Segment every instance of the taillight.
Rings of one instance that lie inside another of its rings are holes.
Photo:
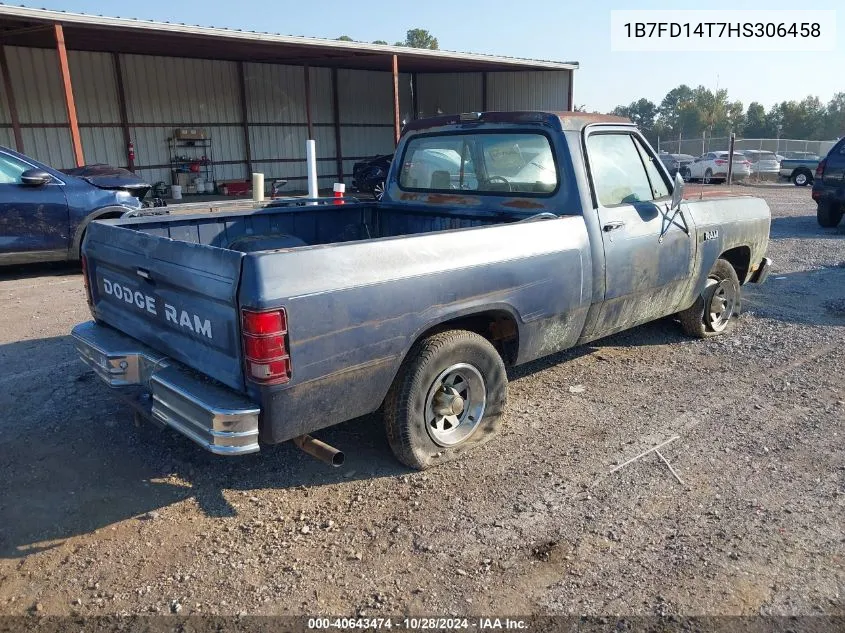
[[[727,164],[728,161],[721,159],[717,159],[714,161],[716,165],[723,165]]]
[[[89,307],[93,307],[93,300],[91,292],[88,274],[87,257],[83,254],[81,257],[81,263],[84,287],[86,295],[86,299]]]
[[[815,174],[816,178],[822,178],[824,174],[824,171],[826,167],[826,158],[822,160],[821,160],[818,165],[816,169]]]
[[[289,382],[291,374],[291,365],[287,343],[287,319],[285,309],[261,311],[242,310],[242,326],[243,346],[247,376],[250,380],[264,384],[276,384]]]

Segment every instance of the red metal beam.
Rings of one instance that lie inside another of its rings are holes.
[[[334,67],[331,71],[332,85],[333,115],[335,132],[337,177],[339,182],[343,182],[344,172],[341,139],[341,131],[339,101],[338,76],[338,70]]]
[[[394,128],[395,145],[398,144],[401,132],[400,121],[399,88],[398,56],[395,53],[392,57],[393,91]]]
[[[62,24],[55,24],[54,27],[57,51],[60,69],[62,78],[71,137],[72,147],[77,166],[84,166],[84,157],[80,134],[76,108],[73,93],[63,29]]]
[[[246,177],[249,180],[253,171],[249,127],[246,85],[244,66],[244,62],[240,61],[237,64],[237,69],[239,85],[241,114],[241,124],[243,131],[245,156],[247,172]]]
[[[122,129],[128,169],[134,173],[135,167],[134,152],[130,154],[129,147],[132,141],[128,121],[128,112],[126,103],[124,85],[122,65],[119,53],[112,53],[113,62],[115,73],[121,130]]]
[[[308,133],[308,139],[314,139],[312,112],[311,90],[310,75],[310,70],[307,64],[303,66],[304,74],[304,81],[305,99],[306,117]]]
[[[7,103],[12,125],[17,152],[25,152],[20,122],[12,88],[11,78],[4,46],[0,42],[0,73],[2,76],[4,88],[7,98]]]

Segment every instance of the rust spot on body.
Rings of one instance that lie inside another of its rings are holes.
[[[684,200],[691,202],[703,198],[710,199],[748,197],[753,197],[749,192],[737,192],[730,190],[715,188],[711,186],[693,185],[686,185],[684,191]]]
[[[539,209],[546,208],[545,204],[524,198],[512,198],[501,203],[501,206],[506,207],[520,209]]]

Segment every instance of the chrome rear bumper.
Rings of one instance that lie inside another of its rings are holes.
[[[173,428],[213,453],[228,455],[251,453],[259,450],[258,437],[259,406],[243,396],[208,380],[130,337],[110,327],[86,321],[72,329],[72,336],[81,360],[112,387],[143,386],[150,392],[152,401],[152,417]]]

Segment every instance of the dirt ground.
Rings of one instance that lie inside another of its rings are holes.
[[[81,614],[465,614],[686,614],[845,615],[845,443],[845,228],[820,230],[808,190],[788,186],[748,190],[767,199],[773,212],[771,246],[775,272],[763,287],[745,287],[744,317],[730,336],[707,341],[687,340],[670,320],[658,322],[513,370],[505,434],[463,460],[423,473],[407,471],[393,459],[377,417],[360,418],[318,434],[347,453],[347,465],[334,470],[287,445],[241,458],[212,457],[176,434],[147,425],[137,427],[119,399],[76,359],[68,334],[73,325],[89,318],[78,269],[62,265],[0,270],[0,613]],[[684,482],[680,484],[654,453],[611,474],[616,465],[677,435],[661,452]]]

